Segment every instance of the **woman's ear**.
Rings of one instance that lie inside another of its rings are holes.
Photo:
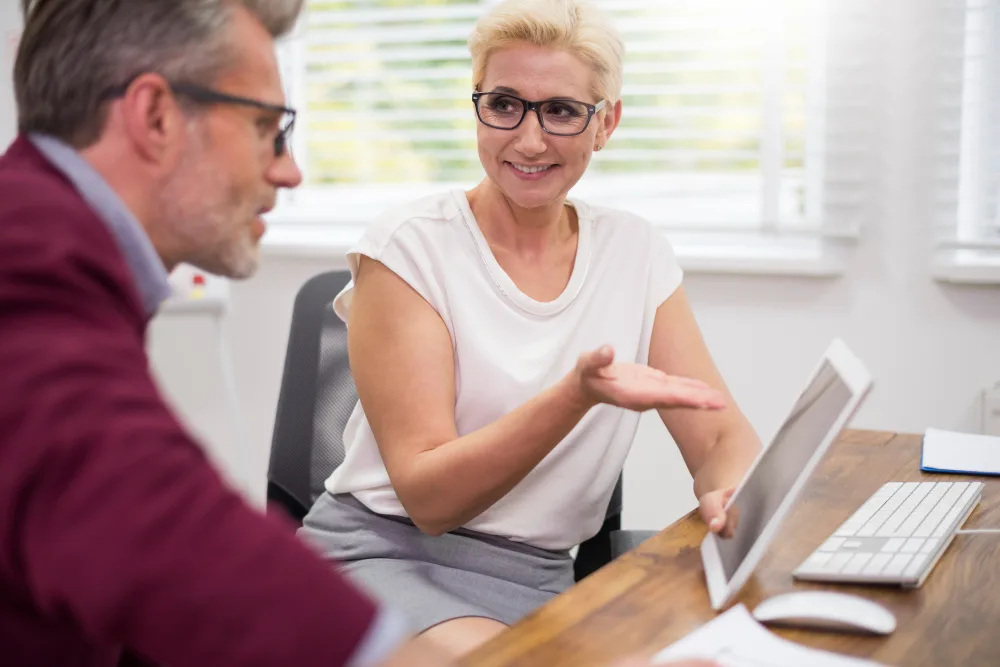
[[[594,151],[599,151],[606,145],[612,134],[617,127],[620,121],[622,113],[622,103],[619,99],[611,108],[605,108],[598,117],[599,124],[595,139]]]

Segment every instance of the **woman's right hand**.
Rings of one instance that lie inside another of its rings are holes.
[[[614,350],[607,345],[593,351],[580,355],[574,373],[585,401],[589,404],[603,403],[636,411],[681,407],[701,409],[721,409],[727,406],[722,394],[702,381],[669,375],[643,364],[614,362]]]

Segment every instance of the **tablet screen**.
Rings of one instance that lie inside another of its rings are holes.
[[[799,398],[790,414],[732,501],[739,516],[733,538],[717,540],[721,562],[727,581],[731,579],[785,498],[852,398],[851,389],[828,361],[824,361],[813,380]]]

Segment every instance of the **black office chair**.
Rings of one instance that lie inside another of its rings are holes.
[[[279,508],[299,523],[324,489],[324,482],[344,458],[343,430],[358,398],[349,365],[346,327],[333,310],[332,301],[350,280],[349,271],[334,271],[320,274],[307,281],[299,291],[295,300],[272,440],[267,489],[268,512]],[[575,563],[575,579],[579,580],[656,533],[644,531],[620,531],[623,481],[619,478],[600,533],[580,545]]]
[[[349,366],[346,327],[333,310],[333,298],[349,283],[350,275],[346,270],[321,273],[308,281],[300,288],[295,300],[272,440],[267,489],[268,508],[279,507],[299,523],[324,489],[324,481],[344,459],[343,430],[358,398]]]

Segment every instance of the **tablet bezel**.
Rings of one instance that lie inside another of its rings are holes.
[[[812,371],[804,387],[803,392],[813,383],[823,366],[828,363],[840,377],[850,390],[851,397],[842,410],[821,443],[798,476],[790,491],[784,498],[773,516],[734,573],[732,579],[727,581],[718,548],[718,540],[723,539],[712,533],[707,534],[701,545],[702,559],[712,610],[720,611],[732,601],[745,584],[763,557],[812,473],[831,445],[840,434],[867,394],[872,384],[872,377],[860,360],[851,352],[843,341],[834,339]],[[766,449],[760,452],[734,493],[727,507],[733,504],[756,470]]]

